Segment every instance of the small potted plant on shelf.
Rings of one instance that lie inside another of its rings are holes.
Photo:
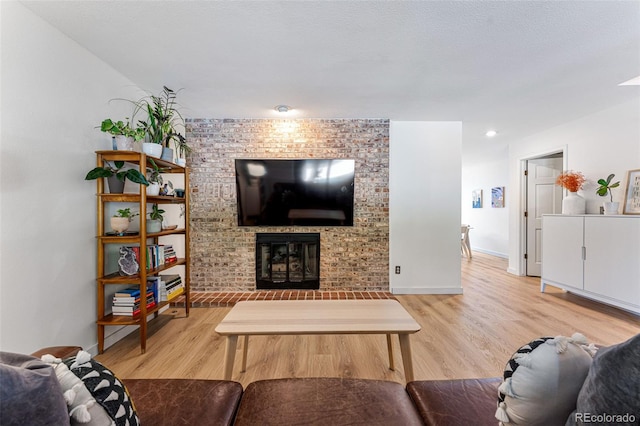
[[[569,194],[563,198],[562,207],[562,214],[576,215],[579,214],[585,214],[586,210],[586,204],[584,198],[578,195],[577,192],[582,186],[586,180],[584,176],[581,172],[565,171],[556,178],[556,185],[561,186],[569,191]]]
[[[147,195],[150,196],[167,195],[165,194],[161,194],[161,190],[164,183],[161,173],[167,170],[166,168],[161,168],[157,165],[153,159],[149,158],[150,165],[152,167],[148,168],[147,179],[150,183],[147,189]],[[173,187],[172,183],[169,181],[167,182],[171,184],[171,188]]]
[[[152,210],[149,214],[149,219],[147,219],[146,224],[147,233],[156,233],[161,232],[162,228],[163,215],[165,212],[165,210],[159,208],[157,203],[152,205]]]
[[[105,119],[101,124],[100,128],[102,132],[110,133],[115,139],[117,150],[122,150],[133,151],[133,143],[143,140],[146,134],[145,129],[139,126],[134,129],[129,123],[128,118],[126,123],[122,121],[114,121],[111,119]]]
[[[84,180],[94,180],[100,178],[107,178],[110,193],[123,193],[125,180],[128,179],[132,182],[147,186],[150,184],[142,173],[135,169],[129,169],[123,170],[125,162],[123,161],[115,161],[111,165],[107,160],[104,167],[97,167],[88,172]]]
[[[608,192],[610,197],[610,201],[603,202],[604,212],[605,215],[613,215],[618,214],[619,202],[613,202],[613,198],[611,189],[619,187],[620,181],[613,183],[610,181],[614,178],[615,174],[611,174],[605,179],[600,179],[596,182],[600,185],[595,192],[600,196],[606,196]]]
[[[110,224],[113,231],[118,235],[122,236],[129,226],[134,217],[140,213],[133,213],[130,208],[126,208],[117,210],[116,214],[110,218]]]

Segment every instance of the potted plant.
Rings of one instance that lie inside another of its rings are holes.
[[[146,222],[147,233],[156,233],[161,232],[162,228],[163,215],[165,212],[165,210],[159,208],[157,203],[152,205],[152,210],[149,214],[149,218]]]
[[[100,128],[102,131],[110,134],[115,138],[116,144],[116,148],[119,150],[124,150],[133,151],[133,142],[138,142],[144,139],[146,133],[144,128],[140,127],[132,128],[128,120],[126,123],[122,121],[114,121],[111,119],[106,119],[102,121]]]
[[[147,179],[149,181],[149,185],[147,188],[147,195],[152,196],[157,196],[160,194],[160,190],[164,182],[161,173],[167,169],[163,168],[159,168],[152,158],[149,158],[149,163],[150,161],[152,167],[148,168]]]
[[[122,236],[128,228],[130,224],[134,217],[140,213],[132,213],[130,208],[126,208],[117,210],[116,214],[110,218],[110,224],[113,231]]]
[[[614,188],[619,187],[620,181],[613,183],[610,182],[616,174],[611,174],[605,179],[600,179],[596,182],[600,185],[595,192],[600,196],[606,196],[608,192],[610,197],[610,201],[603,202],[604,214],[609,215],[613,215],[618,214],[619,202],[613,202],[613,198],[611,189]]]
[[[581,172],[567,171],[559,175],[556,180],[556,185],[561,186],[569,191],[569,194],[563,198],[562,205],[562,214],[576,215],[579,214],[585,214],[586,210],[586,204],[584,198],[578,195],[577,192],[582,186],[586,179]]]
[[[186,139],[180,134],[178,134],[178,138],[175,143],[176,144],[176,148],[178,152],[178,157],[175,162],[180,166],[185,167],[186,165],[186,157],[192,150],[190,146],[186,143]]]
[[[147,143],[143,145],[143,151],[152,156],[161,157],[168,161],[173,161],[173,152],[169,146],[171,141],[178,141],[184,139],[178,130],[179,127],[184,127],[184,120],[177,108],[176,97],[177,93],[163,85],[163,91],[158,95],[152,95],[148,98],[144,98],[137,103],[137,107],[147,112],[147,119],[139,121],[141,126],[144,127],[149,138]],[[169,150],[166,155],[161,154],[162,148]],[[160,145],[155,147],[148,145],[150,144]]]
[[[135,169],[131,169],[122,170],[125,163],[124,161],[114,161],[112,166],[109,162],[105,162],[105,166],[101,167],[97,167],[88,172],[84,180],[94,180],[100,178],[107,178],[110,193],[122,193],[124,189],[125,178],[133,182],[147,186],[149,185],[149,183],[143,174]]]

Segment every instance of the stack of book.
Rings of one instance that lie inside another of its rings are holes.
[[[112,306],[112,311],[113,315],[134,316],[140,313],[141,294],[138,286],[134,286],[117,292],[114,294]],[[146,308],[148,310],[156,305],[156,301],[153,290],[148,288],[146,295]]]
[[[147,287],[152,290],[157,303],[168,301],[184,292],[185,287],[181,277],[179,274],[166,275],[152,276],[147,278]]]
[[[172,246],[172,245],[155,244],[146,246],[146,257],[145,262],[147,270],[154,269],[166,264],[176,262],[177,260],[177,256]],[[130,248],[134,251],[137,263],[140,265],[140,247],[134,246]]]

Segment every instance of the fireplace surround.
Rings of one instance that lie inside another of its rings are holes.
[[[320,233],[256,233],[256,289],[320,289],[319,273],[320,265]]]

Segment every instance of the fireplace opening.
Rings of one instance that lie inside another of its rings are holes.
[[[320,233],[256,233],[256,289],[319,289],[320,239]]]

